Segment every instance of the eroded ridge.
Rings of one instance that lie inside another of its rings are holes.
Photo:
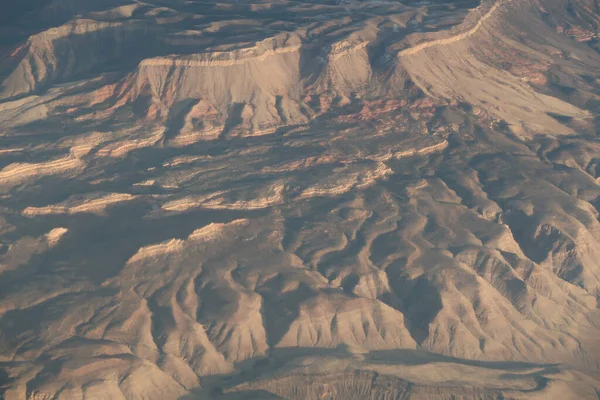
[[[478,32],[483,26],[486,21],[496,13],[498,9],[505,3],[511,2],[513,0],[498,0],[492,4],[489,10],[478,19],[472,28],[464,32],[446,38],[428,41],[403,50],[398,53],[399,57],[415,54],[427,49],[451,44],[469,38]]]
[[[600,313],[600,146],[598,142],[600,63],[596,41],[600,19],[593,1],[501,1],[479,5],[469,1],[425,3],[373,2],[225,2],[179,1],[128,4],[95,1],[77,2],[54,1],[8,26],[0,57],[0,399],[156,399],[339,398],[468,399],[593,398],[600,392]]]

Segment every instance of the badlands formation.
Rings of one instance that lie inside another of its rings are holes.
[[[78,399],[600,399],[600,4],[597,0],[363,0],[152,0],[43,0],[15,3],[0,22],[0,399]]]

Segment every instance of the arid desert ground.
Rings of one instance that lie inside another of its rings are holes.
[[[4,0],[0,7],[0,400],[197,400],[271,399],[416,400],[600,399],[600,0],[92,0]]]

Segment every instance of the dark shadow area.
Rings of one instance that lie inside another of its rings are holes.
[[[407,281],[403,281],[403,279],[391,281],[390,284],[396,294],[402,301],[404,308],[405,324],[411,335],[416,342],[421,345],[429,335],[429,326],[443,306],[441,300],[439,290],[430,282],[426,278],[420,277],[408,292],[404,290],[408,284],[413,285]]]
[[[185,117],[191,110],[198,101],[198,99],[189,99],[177,103],[172,106],[169,112],[166,124],[167,128],[163,135],[161,142],[163,145],[167,145],[171,139],[172,139],[178,134],[179,134],[185,123]]]
[[[547,115],[553,118],[559,122],[564,124],[566,123],[570,123],[573,119],[573,117],[565,115],[549,112],[547,112]]]
[[[369,353],[368,359],[374,362],[386,364],[392,364],[412,366],[421,365],[434,362],[454,363],[458,364],[497,370],[508,370],[521,371],[534,368],[546,368],[550,371],[556,371],[559,364],[546,364],[532,363],[513,361],[485,361],[465,359],[433,353],[422,350],[398,349],[393,349],[382,351],[373,351]]]
[[[14,271],[3,273],[0,288],[13,285],[28,276],[41,280],[48,275],[59,274],[75,281],[88,280],[98,284],[119,272],[130,257],[135,254],[140,247],[157,243],[174,238],[184,239],[195,230],[213,222],[225,223],[237,219],[247,217],[257,217],[269,211],[251,211],[198,210],[168,217],[153,219],[142,218],[152,209],[150,205],[138,202],[128,204],[114,206],[108,210],[107,216],[84,215],[50,216],[36,217],[35,228],[47,232],[59,226],[69,229],[57,246],[40,255],[34,255],[27,264]]]
[[[316,294],[314,290],[305,284],[300,284],[296,290],[280,295],[280,290],[284,283],[282,279],[276,279],[270,283],[272,288],[266,287],[259,291],[264,299],[262,312],[264,316],[265,329],[267,337],[267,344],[272,347],[276,346],[287,332],[290,326],[299,316],[299,305]]]
[[[334,385],[338,378],[353,380],[367,378],[371,383],[370,390],[376,392],[385,388],[397,390],[408,393],[415,384],[393,376],[381,375],[376,372],[363,370],[343,371],[331,371],[330,376],[312,373],[300,374],[291,370],[289,374],[282,373],[286,365],[304,357],[319,356],[327,358],[346,359],[353,356],[343,344],[335,348],[272,348],[268,357],[245,361],[234,374],[209,377],[206,381],[205,391],[219,399],[236,399],[255,398],[275,399],[271,393],[258,390],[232,390],[243,383],[256,383],[260,380],[272,378],[278,376],[290,380],[289,385],[312,385],[325,380]],[[371,352],[365,355],[365,362],[383,365],[416,366],[434,363],[449,363],[495,370],[507,370],[500,377],[507,380],[516,379],[531,379],[537,384],[534,388],[517,390],[523,393],[539,391],[544,389],[549,381],[544,375],[560,373],[559,364],[545,364],[505,361],[498,362],[463,359],[420,350],[400,349],[391,349]],[[500,399],[500,389],[493,390],[481,387],[482,392],[493,396],[488,398]],[[179,400],[191,400],[195,398],[192,394]],[[538,370],[527,373],[522,372],[534,369]],[[299,381],[294,381],[295,376]]]
[[[6,27],[4,26],[12,25],[18,22],[29,13],[37,10],[51,2],[51,0],[3,0],[2,5],[2,12],[0,12],[0,26]]]

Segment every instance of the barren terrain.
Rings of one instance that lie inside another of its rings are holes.
[[[0,399],[600,399],[600,4],[598,0],[368,1],[291,0],[213,1],[47,0],[20,4],[0,24]]]

